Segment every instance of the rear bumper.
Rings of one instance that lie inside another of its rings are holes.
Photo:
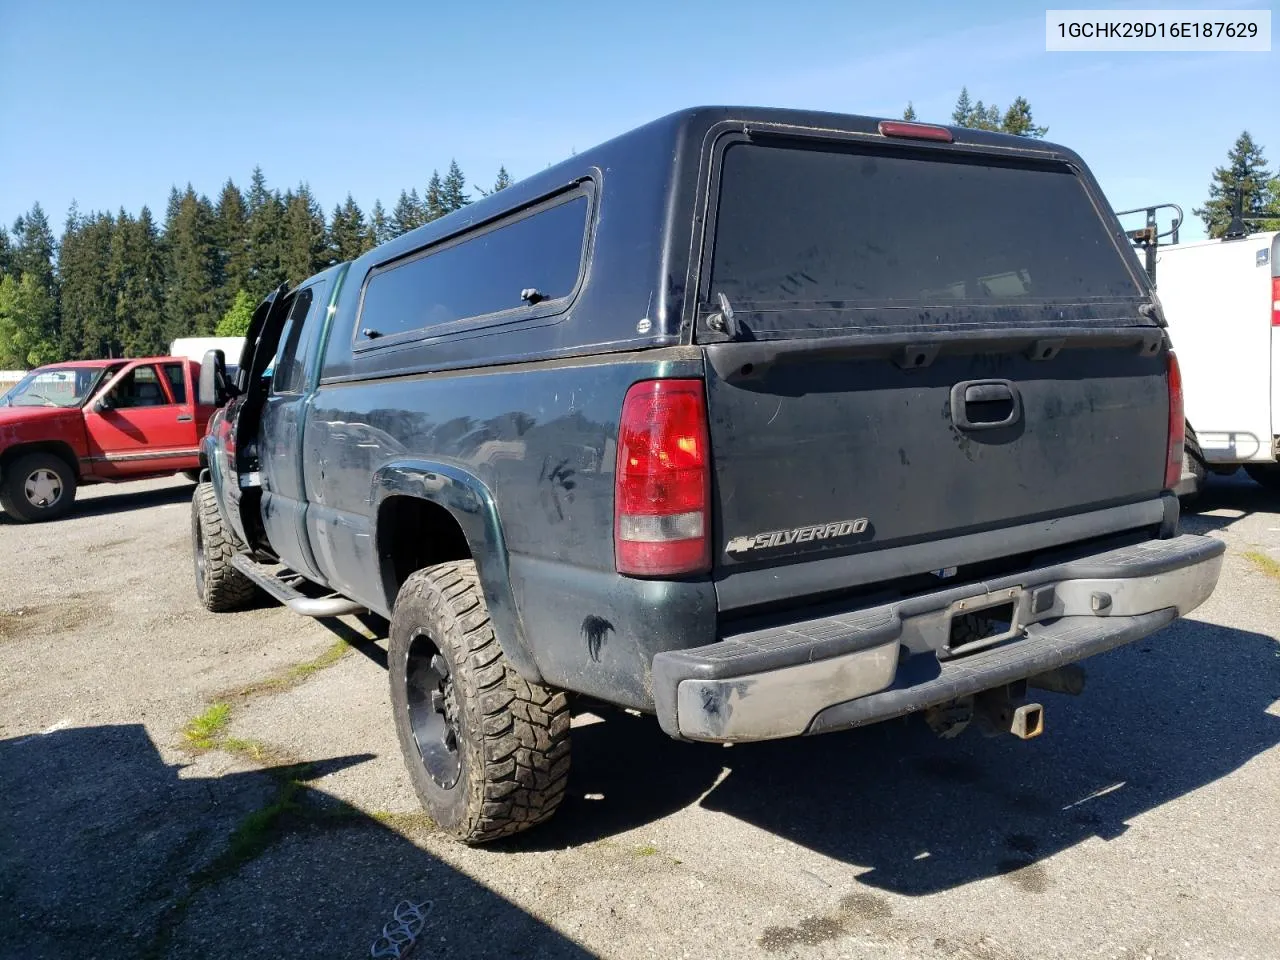
[[[703,647],[660,653],[653,660],[654,699],[659,720],[666,733],[681,739],[722,742],[761,740],[844,729],[884,720],[1035,675],[1147,636],[1204,602],[1216,586],[1226,545],[1212,538],[1186,535],[1167,540],[1153,540],[979,584],[970,584],[867,609],[734,636]],[[1008,636],[950,648],[952,618],[997,604],[1011,615]]]

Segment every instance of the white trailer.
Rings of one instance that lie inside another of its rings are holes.
[[[1182,372],[1188,436],[1189,471],[1201,478],[1206,470],[1229,473],[1242,466],[1260,483],[1280,490],[1280,232],[1270,231],[1235,238],[1158,246],[1155,251],[1155,284]]]
[[[202,361],[207,351],[215,349],[223,351],[229,377],[234,377],[245,342],[245,337],[191,337],[175,339],[170,348],[170,355],[189,358],[198,362]]]

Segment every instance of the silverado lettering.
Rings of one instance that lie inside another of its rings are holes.
[[[742,536],[731,538],[725,550],[729,553],[739,553],[772,547],[852,535],[865,532],[869,524],[867,517],[851,520],[756,534],[752,536]]]

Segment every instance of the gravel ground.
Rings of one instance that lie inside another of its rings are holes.
[[[0,917],[0,957],[364,957],[399,901],[432,902],[416,957],[769,957],[1276,960],[1280,949],[1280,567],[1280,499],[1237,477],[1218,481],[1184,527],[1226,540],[1230,548],[1218,592],[1195,614],[1158,635],[1089,662],[1089,687],[1080,699],[1045,694],[1047,735],[1027,743],[972,734],[941,742],[910,720],[801,741],[728,748],[674,743],[650,719],[621,714],[577,717],[570,795],[552,823],[502,847],[468,850],[434,835],[407,784],[389,716],[384,649],[357,620],[327,624],[301,619],[273,606],[225,616],[204,613],[193,596],[188,540],[190,485],[177,479],[86,490],[70,519],[34,528],[0,519]],[[225,702],[226,720],[201,749],[183,734],[189,720]]]

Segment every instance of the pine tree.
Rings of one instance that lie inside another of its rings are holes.
[[[911,101],[909,101],[904,111],[902,119],[906,121],[913,121],[917,119],[917,116]]]
[[[475,189],[479,192],[482,197],[488,197],[506,188],[512,184],[512,180],[505,168],[505,166],[501,166],[498,173],[493,186],[490,190],[486,190],[482,187],[476,186]]]
[[[47,290],[51,292],[55,289],[53,260],[55,253],[54,237],[47,217],[38,201],[27,215],[17,218],[14,227],[14,241],[13,265],[17,274],[30,273]]]
[[[61,243],[58,263],[59,285],[59,351],[63,358],[100,358],[120,355],[116,336],[115,295],[110,276],[111,252],[115,220],[107,214],[78,215],[74,205],[69,213]]]
[[[390,216],[390,225],[392,236],[399,236],[422,225],[426,222],[422,203],[415,188],[407,192],[402,189],[399,199]]]
[[[214,211],[207,197],[197,195],[189,183],[184,193],[179,194],[175,188],[171,195],[164,233],[164,244],[166,251],[166,278],[164,312],[167,339],[185,336],[211,334],[216,324],[217,252]]]
[[[1254,142],[1248,131],[1243,131],[1229,152],[1227,166],[1216,168],[1213,173],[1208,198],[1203,207],[1195,209],[1194,214],[1202,219],[1209,237],[1218,238],[1225,234],[1233,215],[1237,187],[1241,193],[1241,215],[1245,222],[1245,229],[1254,232],[1280,229],[1280,181],[1268,171],[1262,146]]]
[[[121,210],[117,218],[113,235],[109,273],[116,296],[115,312],[116,333],[122,356],[148,356],[164,354],[168,349],[163,308],[165,291],[165,256],[160,238],[149,208],[144,206],[136,220]]]
[[[284,214],[284,203],[278,192],[268,189],[261,167],[255,167],[247,196],[249,243],[249,278],[246,289],[255,300],[260,300],[285,280],[285,273],[281,264]]]
[[[2,225],[0,225],[0,277],[12,272],[13,268],[12,264],[13,252],[7,229]]]
[[[427,186],[424,200],[425,218],[427,222],[437,219],[447,212],[444,207],[442,183],[438,171],[434,170]]]
[[[327,245],[327,228],[323,211],[305,182],[295,191],[286,195],[281,258],[281,266],[289,282],[296,285],[330,264],[331,257]]]
[[[215,334],[220,337],[242,337],[247,334],[255,308],[255,303],[245,290],[239,290],[236,295],[232,304],[220,320],[215,330]]]
[[[997,132],[1001,129],[1000,109],[994,104],[987,106],[982,100],[978,100],[972,107],[969,113],[968,122],[962,125],[969,128]]]
[[[1043,138],[1047,133],[1049,128],[1035,125],[1030,105],[1024,97],[1016,97],[1007,110],[1003,111],[994,103],[988,105],[979,99],[976,103],[971,101],[966,87],[962,88],[952,115],[952,123],[956,126],[1018,135],[1033,138]]]
[[[14,301],[17,306],[16,323],[23,348],[28,356],[39,356],[41,363],[58,359],[59,319],[57,308],[58,293],[54,265],[55,243],[48,219],[38,201],[27,214],[16,219],[14,226],[14,246],[11,259],[16,282]],[[24,287],[23,282],[29,276],[34,287]]]
[[[329,232],[329,247],[335,258],[340,262],[350,261],[372,247],[368,246],[369,232],[363,213],[349,193],[343,204],[335,206],[331,218]]]
[[[368,249],[381,244],[393,238],[390,222],[379,199],[371,210],[367,239]]]
[[[135,274],[138,268],[134,255],[134,241],[136,234],[136,222],[122,207],[116,217],[112,234],[108,270],[108,281],[114,294],[113,310],[113,340],[120,346],[121,354],[127,356],[135,338],[136,322],[131,296],[136,289]]]
[[[63,234],[59,244],[59,252],[56,274],[59,282],[58,297],[59,310],[58,339],[59,354],[62,359],[80,358],[82,314],[91,295],[86,288],[91,285],[91,265],[84,262],[87,258],[81,248],[79,233],[82,221],[77,202],[73,197],[65,220]],[[71,279],[71,291],[65,288]]]
[[[1005,112],[1000,128],[1003,132],[1033,138],[1043,138],[1048,132],[1049,127],[1037,126],[1034,122],[1029,102],[1021,96],[1017,96]]]
[[[27,358],[18,341],[18,326],[16,321],[17,307],[16,301],[18,281],[12,273],[7,272],[0,276],[0,369],[27,369]]]
[[[8,274],[0,282],[0,359],[6,367],[31,368],[55,361],[59,359],[56,341],[56,301],[34,273],[24,272],[20,280]]]
[[[239,291],[250,286],[252,269],[247,205],[244,196],[232,180],[228,179],[223,186],[215,210],[215,225],[220,285],[214,305],[215,312],[224,313]]]
[[[456,161],[451,160],[448,171],[442,183],[440,194],[441,207],[446,214],[460,209],[471,202],[470,197],[465,192],[465,179]]]

